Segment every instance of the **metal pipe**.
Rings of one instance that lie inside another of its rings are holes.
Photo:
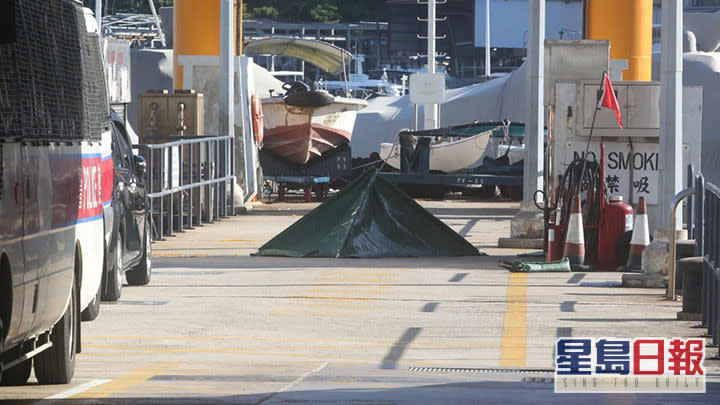
[[[691,186],[683,190],[674,197],[672,201],[672,207],[670,217],[669,246],[668,269],[668,287],[666,293],[666,297],[672,300],[676,300],[675,282],[676,274],[676,239],[677,219],[676,210],[680,203],[687,197],[694,193],[695,187]]]

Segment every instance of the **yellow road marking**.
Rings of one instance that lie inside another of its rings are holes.
[[[527,354],[527,273],[510,273],[506,295],[506,305],[502,337],[500,359],[500,366],[509,367],[522,367],[526,366]]]
[[[220,240],[220,242],[257,242],[256,240],[252,240],[238,239],[231,239],[229,240]]]
[[[157,253],[153,252],[153,257],[157,257],[178,258],[187,258],[202,257],[206,257],[209,255],[207,254],[169,254]]]
[[[111,395],[122,392],[131,387],[141,384],[150,378],[167,370],[175,366],[177,364],[164,362],[155,362],[146,367],[134,370],[111,381],[70,397],[72,399],[92,399],[105,398]]]

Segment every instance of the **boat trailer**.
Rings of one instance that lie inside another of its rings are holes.
[[[335,179],[349,175],[351,168],[351,147],[347,144],[326,153],[322,156],[303,165],[299,165],[289,161],[266,150],[261,150],[259,155],[263,174],[263,179],[272,182],[263,190],[267,194],[271,194],[274,190],[278,195],[280,202],[284,200],[287,190],[292,189],[303,189],[305,201],[310,203],[313,191],[318,199],[327,197],[331,181]]]

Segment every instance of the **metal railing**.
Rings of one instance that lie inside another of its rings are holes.
[[[676,289],[676,269],[677,265],[676,260],[676,253],[677,243],[675,230],[677,229],[677,217],[676,212],[678,207],[683,200],[692,196],[695,192],[695,188],[691,186],[678,193],[672,200],[671,205],[669,241],[668,274],[668,284],[666,292],[666,297],[672,300],[676,300],[677,296]],[[688,206],[692,205],[689,201]]]
[[[148,136],[143,139],[144,144],[134,146],[145,159],[147,167],[147,186],[149,203],[155,238],[161,240],[166,236],[207,223],[235,214],[235,173],[234,138],[230,136]]]
[[[697,220],[698,227],[696,233],[696,248],[700,251],[703,258],[702,317],[702,326],[708,328],[708,336],[712,338],[712,343],[717,346],[720,341],[720,188],[711,183],[705,183],[702,176],[698,176],[697,187],[699,191],[698,198],[702,204],[702,210],[698,211]]]

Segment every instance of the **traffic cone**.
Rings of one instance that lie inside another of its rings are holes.
[[[563,257],[568,258],[571,266],[574,270],[584,270],[583,266],[585,255],[585,249],[583,223],[582,218],[580,196],[576,195],[573,199],[571,212],[568,224],[567,234],[563,253]]]
[[[638,203],[634,223],[634,227],[630,244],[628,260],[624,270],[638,270],[641,266],[641,257],[643,250],[650,244],[648,219],[647,214],[647,207],[645,197],[640,197]]]

